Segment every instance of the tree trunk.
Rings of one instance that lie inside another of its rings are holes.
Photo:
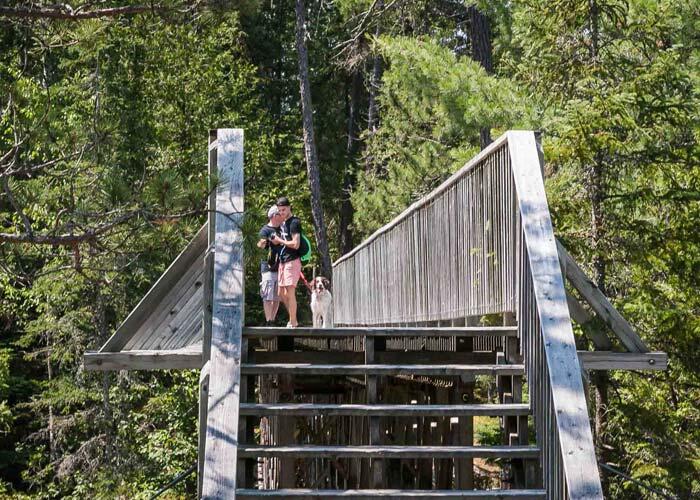
[[[305,41],[306,34],[305,23],[305,8],[303,0],[296,0],[296,45],[298,56],[300,88],[302,111],[304,146],[310,190],[312,215],[314,224],[316,240],[321,258],[321,271],[324,277],[332,278],[332,269],[321,202],[321,194],[318,159],[313,126],[313,112],[308,67],[308,59]]]
[[[368,129],[370,134],[374,134],[378,127],[379,122],[378,117],[377,101],[383,70],[383,65],[381,56],[378,54],[374,54],[372,71],[370,76],[369,91],[368,116]],[[378,37],[381,35],[381,22],[378,20],[375,30],[375,36]],[[381,10],[383,8],[384,4],[383,0],[378,1],[377,8]]]
[[[601,292],[607,295],[606,286],[606,264],[604,254],[605,223],[603,203],[605,190],[603,175],[602,159],[598,154],[590,170],[589,185],[589,194],[591,202],[591,245],[594,252],[593,258],[594,278]],[[608,463],[608,448],[606,432],[607,424],[608,396],[608,372],[599,372],[594,378],[595,396],[595,438],[599,461],[604,463]],[[607,496],[609,489],[607,474],[603,471],[601,475],[603,492]]]
[[[470,39],[472,59],[479,63],[486,71],[489,75],[493,73],[493,66],[492,47],[490,37],[490,24],[487,16],[474,6],[469,6],[470,30]],[[489,145],[492,141],[490,133],[490,127],[482,127],[480,130],[480,145],[482,149]]]
[[[342,201],[340,214],[339,247],[341,254],[348,253],[353,247],[353,233],[351,228],[354,212],[350,197],[355,180],[356,164],[356,156],[358,141],[356,124],[362,83],[362,76],[359,69],[353,72],[349,95],[348,106],[348,133],[346,149],[347,159],[343,182]]]

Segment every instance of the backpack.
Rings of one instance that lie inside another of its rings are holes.
[[[298,250],[302,264],[308,263],[311,259],[312,252],[311,251],[311,244],[308,238],[302,233],[300,236],[300,245]]]

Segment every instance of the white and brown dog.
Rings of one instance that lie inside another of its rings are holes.
[[[313,327],[318,328],[333,328],[333,309],[332,296],[330,290],[330,283],[327,278],[318,276],[311,283],[312,292],[311,299],[311,305],[313,320]]]

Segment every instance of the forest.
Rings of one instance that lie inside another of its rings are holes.
[[[257,232],[276,196],[287,195],[313,241],[315,264],[326,273],[334,261],[433,188],[507,129],[539,130],[545,154],[546,189],[557,236],[652,349],[669,353],[669,369],[660,372],[612,371],[593,380],[590,409],[598,458],[627,475],[602,474],[607,499],[660,498],[641,483],[672,499],[700,498],[700,49],[700,2],[684,0],[82,0],[66,3],[39,0],[5,0],[0,7],[0,498],[146,499],[197,461],[197,371],[95,373],[82,369],[82,354],[99,348],[206,220],[211,181],[207,176],[207,139],[210,128],[245,129],[246,324],[262,324],[263,313],[258,290]],[[192,474],[160,498],[194,498],[197,478]]]

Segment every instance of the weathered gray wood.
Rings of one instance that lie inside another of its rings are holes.
[[[468,353],[429,351],[380,351],[375,353],[375,364],[495,364],[495,353],[487,352]],[[262,364],[273,363],[292,363],[297,364],[304,363],[327,364],[363,364],[365,355],[361,352],[343,351],[300,351],[290,352],[268,351],[259,351],[252,354],[249,362]]]
[[[253,415],[268,416],[279,415],[312,416],[322,415],[333,416],[393,416],[397,417],[454,416],[488,416],[529,415],[529,404],[486,404],[424,405],[410,404],[406,405],[396,404],[324,404],[320,403],[284,404],[265,403],[259,404],[240,404],[240,415]]]
[[[515,182],[522,227],[529,263],[551,389],[551,402],[555,418],[553,422],[558,432],[560,449],[555,451],[561,458],[570,499],[602,499],[603,495],[597,468],[597,463],[573,332],[567,304],[563,279],[559,264],[559,258],[540,168],[535,138],[533,132],[511,131],[507,133],[513,175]]]
[[[572,258],[561,243],[557,241],[557,247],[559,254],[566,262],[566,276],[568,280],[619,339],[631,352],[649,352],[648,348],[631,326],[612,305],[598,287],[585,273]]]
[[[460,457],[503,458],[536,458],[539,453],[539,448],[532,446],[392,446],[320,446],[310,445],[269,447],[260,446],[238,445],[238,454],[243,457],[273,457],[292,456],[300,458],[328,458],[341,457],[364,458],[451,458]]]
[[[344,365],[340,364],[332,365],[284,364],[259,364],[255,365],[245,364],[241,368],[243,374],[281,374],[285,373],[300,375],[456,375],[470,374],[475,375],[510,375],[521,374],[525,371],[523,365],[439,365]]]
[[[415,202],[390,222],[376,231],[368,238],[350,252],[344,255],[333,263],[334,267],[340,263],[352,257],[364,248],[368,247],[371,243],[382,235],[387,233],[392,229],[402,223],[422,207],[428,205],[451,187],[469,171],[473,169],[477,166],[486,158],[505,143],[508,135],[504,134],[484,149],[461,168],[442,183],[428,195]]]
[[[200,262],[195,262],[190,268],[185,270],[180,280],[175,283],[172,288],[155,307],[151,313],[139,328],[134,336],[122,349],[132,350],[137,349],[163,349],[163,339],[179,335],[177,328],[173,330],[169,325],[174,316],[180,312],[194,296],[201,298],[202,267]]]
[[[243,327],[243,334],[248,337],[263,338],[282,336],[331,338],[335,337],[356,336],[385,337],[447,337],[451,336],[464,337],[489,336],[498,337],[512,337],[517,336],[517,327],[490,326],[490,327],[402,327],[343,327],[328,329],[304,327],[292,329],[273,327]]]
[[[591,370],[666,370],[668,367],[668,357],[666,353],[662,352],[629,353],[602,351],[578,351],[578,356],[585,370]]]
[[[206,247],[206,225],[204,225],[187,246],[175,259],[158,280],[130,313],[100,350],[102,352],[112,352],[121,350],[132,338],[139,328],[150,316],[164,298],[172,292],[174,286],[186,271],[197,264]]]
[[[593,316],[580,304],[578,300],[567,291],[566,296],[570,314],[573,320],[582,326],[583,331],[591,340],[597,349],[602,350],[609,350],[612,348],[612,344],[605,333],[601,331],[592,324]]]
[[[244,315],[244,286],[242,221],[244,209],[243,184],[243,131],[239,129],[218,129],[216,136],[216,157],[218,177],[216,192],[215,247],[209,397],[203,490],[202,497],[208,499],[229,499],[235,497],[238,432],[239,419],[238,414],[240,393],[242,328]]]
[[[185,348],[174,350],[123,351],[117,352],[86,352],[83,357],[83,365],[85,370],[92,371],[144,370],[169,369],[198,369],[202,367],[201,352],[201,345],[194,345]]]
[[[377,498],[390,498],[394,499],[407,498],[436,498],[453,500],[467,498],[475,498],[483,500],[502,500],[514,498],[525,500],[538,500],[546,498],[546,492],[542,490],[406,490],[388,489],[332,490],[290,489],[270,490],[238,489],[236,495],[237,500],[245,500],[259,498],[291,498],[298,499],[339,498],[351,498],[355,500],[371,500]]]
[[[209,363],[207,362],[202,368],[200,375],[199,384],[198,441],[198,467],[197,498],[201,498],[202,494],[202,490],[204,473],[204,463],[206,440],[206,425],[208,405],[209,375]]]

